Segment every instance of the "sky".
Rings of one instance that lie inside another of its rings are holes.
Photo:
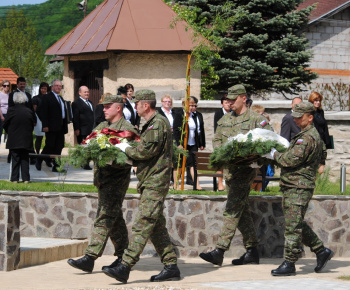
[[[0,0],[0,6],[18,5],[29,4],[38,4],[43,3],[49,1],[47,0]]]

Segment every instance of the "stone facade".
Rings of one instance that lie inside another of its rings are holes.
[[[20,212],[18,200],[6,197],[0,197],[0,271],[9,271],[17,269],[19,265],[20,259],[20,227],[19,212]]]
[[[46,193],[1,191],[1,197],[19,200],[21,221],[20,226],[21,235],[27,237],[39,237],[77,239],[84,239],[89,238],[96,213],[97,205],[97,194],[73,193]],[[169,232],[179,256],[196,257],[200,252],[214,249],[222,223],[222,216],[226,201],[226,196],[206,196],[172,195],[167,197],[164,211]],[[350,196],[315,196],[311,202],[307,213],[306,219],[325,244],[335,251],[337,256],[350,257],[350,229],[349,224]],[[262,257],[282,257],[284,239],[283,235],[284,221],[281,204],[282,198],[278,196],[250,196],[250,203],[253,217],[260,242],[259,249]],[[124,216],[130,234],[139,203],[139,195],[127,194],[123,204]],[[241,235],[238,230],[232,242],[231,247],[226,256],[240,256],[244,251]],[[148,243],[143,254],[155,255],[155,251],[152,245]],[[112,246],[109,241],[104,254],[113,254]],[[305,254],[310,255],[309,251],[305,248]]]

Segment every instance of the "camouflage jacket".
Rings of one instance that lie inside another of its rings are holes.
[[[304,188],[314,188],[315,186],[316,173],[319,166],[320,162],[325,160],[327,155],[326,148],[324,142],[322,141],[318,132],[313,125],[309,125],[293,137],[290,143],[290,146],[286,152],[282,153],[275,152],[274,158],[278,165],[282,167],[281,172],[281,178],[280,185],[282,186]]]
[[[249,131],[255,128],[260,128],[269,130],[274,131],[264,116],[261,115],[248,109],[242,115],[238,115],[234,112],[226,114],[218,121],[217,129],[213,139],[213,147],[216,148],[226,143],[228,138],[240,134],[240,133],[245,134]]]
[[[127,164],[123,165],[114,164],[110,165],[106,165],[105,167],[100,167],[94,166],[94,183],[98,188],[100,184],[107,183],[111,181],[116,181],[118,178],[125,179],[126,174],[130,174],[131,166]],[[111,124],[106,121],[99,124],[93,131],[100,130],[107,128],[126,131],[131,131],[138,134],[137,130],[127,121],[123,117],[116,122]]]
[[[158,191],[167,192],[169,188],[170,180],[170,176],[172,168],[172,135],[171,128],[167,119],[163,117],[156,111],[145,124],[141,131],[141,143],[136,147],[128,147],[126,150],[126,154],[132,159],[136,161],[134,165],[137,165],[138,191],[143,187],[151,188]]]

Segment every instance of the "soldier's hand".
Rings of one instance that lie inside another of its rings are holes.
[[[274,153],[278,151],[274,148],[272,148],[270,152],[271,153],[268,153],[261,156],[268,159],[274,160]]]
[[[118,148],[122,151],[125,152],[126,148],[131,147],[128,143],[121,143],[114,145],[114,146]]]

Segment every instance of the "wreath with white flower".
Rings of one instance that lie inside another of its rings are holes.
[[[226,143],[214,150],[210,157],[210,166],[217,169],[235,166],[248,166],[254,162],[259,162],[260,164],[271,163],[271,160],[265,160],[262,155],[269,153],[273,147],[280,152],[285,152],[289,146],[289,141],[274,132],[264,129],[256,128],[245,134],[239,134],[233,137],[230,137]]]

